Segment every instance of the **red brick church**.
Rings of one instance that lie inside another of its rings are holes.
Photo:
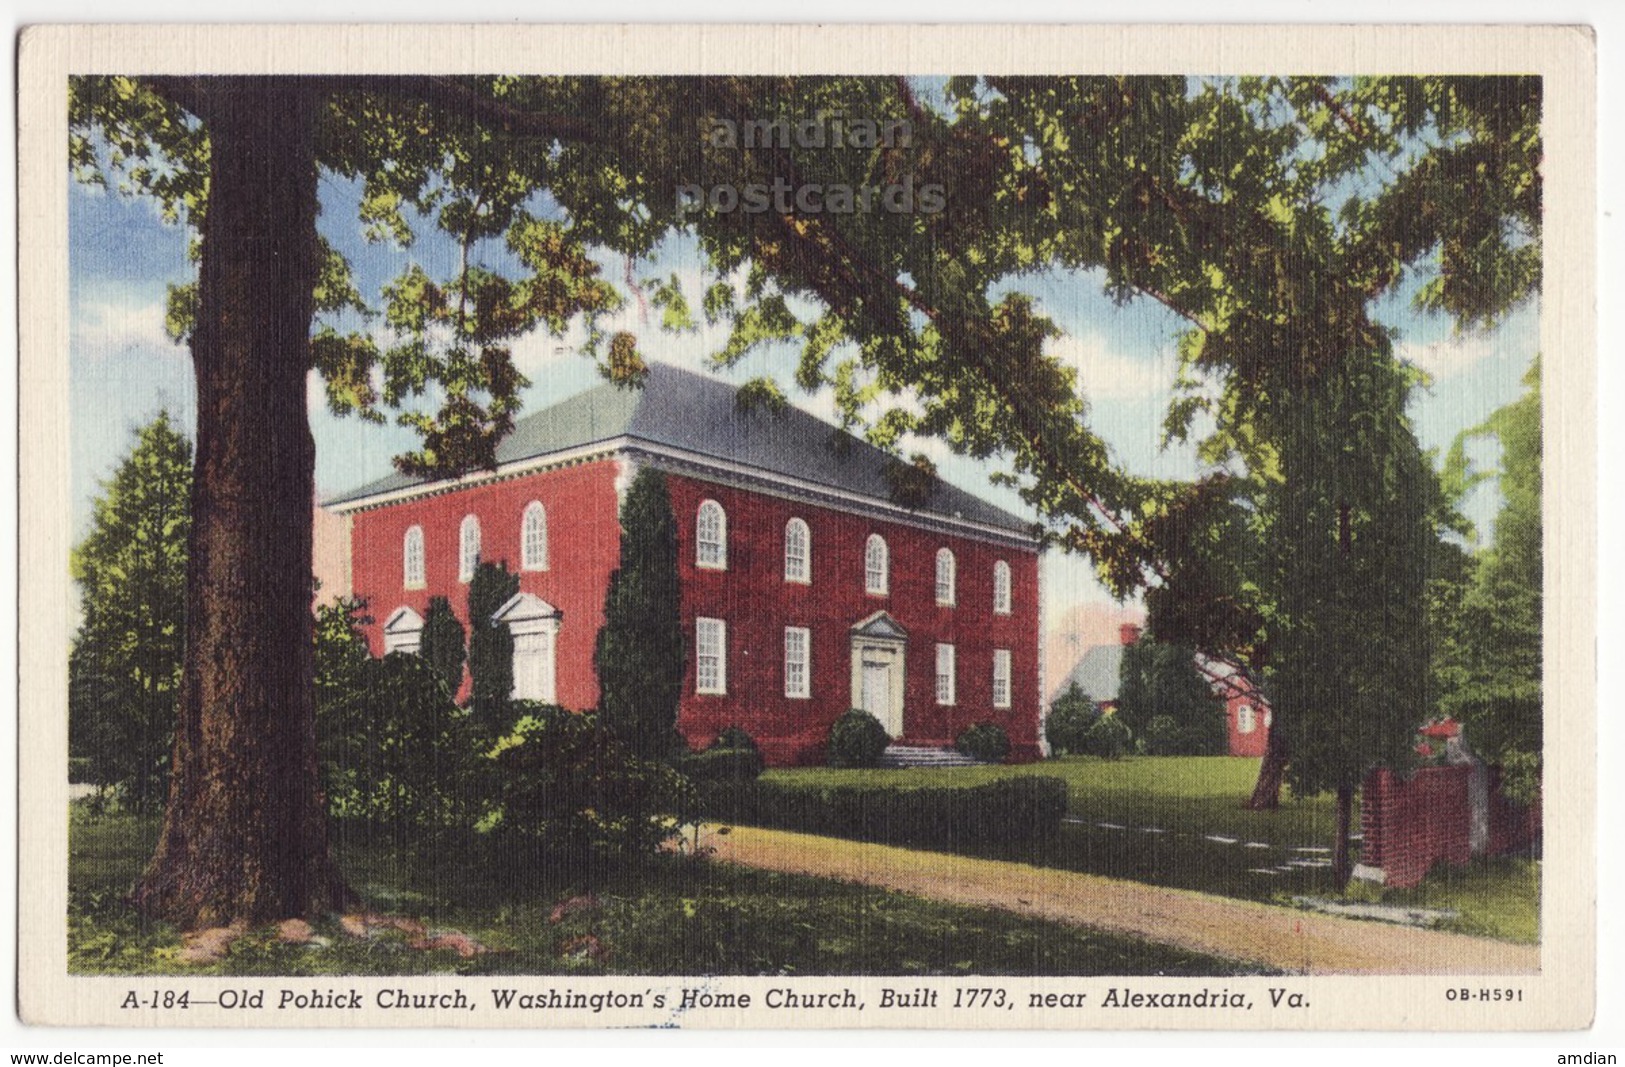
[[[872,711],[901,744],[947,747],[970,724],[992,720],[1008,731],[1014,759],[1038,756],[1040,708],[1038,546],[1031,524],[938,479],[908,507],[894,499],[891,456],[797,409],[742,408],[732,385],[657,363],[639,390],[605,384],[521,420],[497,450],[497,470],[434,483],[394,474],[326,502],[348,527],[350,593],[366,599],[375,622],[368,635],[374,654],[416,650],[429,597],[444,595],[460,616],[466,609],[468,582],[479,560],[500,561],[520,577],[520,592],[496,615],[515,635],[515,696],[587,710],[599,699],[593,654],[610,574],[619,565],[619,502],[639,467],[665,471],[677,525],[682,621],[688,662],[678,726],[693,747],[703,747],[730,724],[746,729],[772,764],[822,763],[831,723],[850,706]]]

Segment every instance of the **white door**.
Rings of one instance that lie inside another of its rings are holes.
[[[894,665],[889,656],[885,658],[865,658],[862,664],[862,684],[861,688],[862,708],[876,717],[892,737],[900,736],[902,727],[892,677]]]
[[[552,634],[544,632],[515,634],[514,639],[514,685],[513,696],[518,699],[539,701],[545,703],[555,703],[555,687]]]

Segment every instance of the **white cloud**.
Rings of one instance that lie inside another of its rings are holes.
[[[1496,353],[1496,346],[1489,335],[1472,334],[1451,337],[1428,343],[1405,341],[1396,346],[1396,355],[1401,359],[1427,372],[1438,381],[1463,373]]]
[[[1133,357],[1114,350],[1106,338],[1094,332],[1070,334],[1050,343],[1047,354],[1076,369],[1080,388],[1084,397],[1091,401],[1113,401],[1153,399],[1170,393],[1177,371],[1177,363],[1174,353],[1166,348],[1160,349],[1150,358]]]
[[[106,358],[133,350],[152,351],[170,355],[184,355],[186,350],[167,336],[164,326],[166,303],[165,298],[142,300],[127,292],[122,297],[115,288],[95,297],[76,300],[72,309],[71,345],[74,352],[82,358]]]
[[[1461,375],[1490,360],[1506,359],[1515,379],[1539,348],[1539,308],[1532,303],[1516,310],[1493,329],[1459,333],[1428,342],[1405,340],[1396,345],[1395,355],[1429,373],[1437,381]]]

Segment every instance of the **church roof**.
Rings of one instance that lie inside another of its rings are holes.
[[[1051,701],[1066,693],[1074,681],[1087,697],[1096,703],[1114,702],[1117,698],[1124,647],[1120,642],[1093,646],[1085,652],[1074,667],[1053,690]]]
[[[736,387],[722,380],[653,362],[641,389],[605,383],[519,420],[495,451],[499,468],[622,438],[629,447],[723,462],[842,493],[883,501],[893,499],[887,470],[896,458],[792,405],[777,413],[760,404],[747,411],[738,404]],[[1033,524],[939,479],[932,479],[928,495],[914,511],[985,525],[1013,534],[1032,536]],[[395,473],[326,500],[328,506],[349,504],[430,484],[427,480]]]

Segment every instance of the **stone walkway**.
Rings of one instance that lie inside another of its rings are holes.
[[[749,827],[731,827],[725,834],[707,825],[700,840],[722,860],[769,870],[825,877],[887,888],[957,904],[987,907],[1124,934],[1223,957],[1259,963],[1295,974],[1533,974],[1540,969],[1540,947],[1345,918],[1069,871]]]

